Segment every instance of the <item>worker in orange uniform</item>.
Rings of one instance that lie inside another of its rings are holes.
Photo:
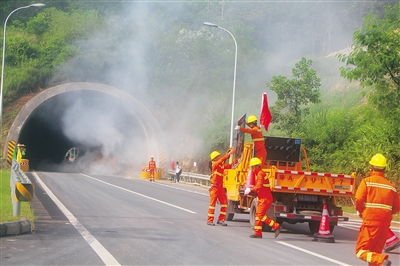
[[[256,184],[254,187],[245,189],[244,194],[247,195],[251,193],[257,195],[257,206],[255,215],[254,234],[249,236],[252,238],[262,238],[262,226],[264,222],[271,227],[275,232],[275,239],[279,234],[281,229],[280,224],[276,222],[270,218],[266,216],[266,213],[273,201],[273,197],[271,191],[268,177],[261,167],[261,160],[258,158],[252,158],[249,164],[256,177]]]
[[[392,215],[398,212],[399,208],[399,196],[395,187],[384,177],[385,169],[387,165],[387,160],[383,155],[378,153],[372,157],[369,163],[371,172],[370,175],[362,180],[357,190],[355,197],[355,203],[356,209],[360,214],[363,220],[360,228],[356,246],[356,254],[359,259],[366,261],[370,265],[392,265],[386,254],[382,254],[382,250],[385,244],[392,219]]]
[[[248,117],[247,124],[250,128],[248,128],[237,126],[236,125],[235,130],[240,130],[238,131],[250,134],[252,139],[254,143],[255,157],[259,158],[261,161],[263,166],[264,164],[266,159],[267,153],[265,146],[265,141],[264,137],[262,133],[262,129],[257,125],[257,117],[252,115]]]
[[[154,156],[151,156],[150,160],[148,164],[148,168],[150,173],[150,182],[155,182],[154,178],[154,174],[156,169],[156,162],[154,160]]]
[[[221,205],[219,217],[217,223],[223,226],[228,226],[225,222],[226,217],[227,203],[227,198],[226,193],[223,187],[223,179],[224,169],[230,169],[232,164],[225,164],[225,161],[234,153],[234,149],[230,148],[225,155],[221,155],[218,151],[214,151],[210,154],[210,158],[212,163],[212,170],[210,179],[211,185],[209,190],[210,198],[210,202],[208,210],[208,216],[207,225],[215,226],[214,221],[214,216],[215,208],[217,199]]]

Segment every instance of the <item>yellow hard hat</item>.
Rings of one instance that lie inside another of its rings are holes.
[[[154,156],[149,157],[152,159],[154,159]]]
[[[252,166],[261,165],[261,160],[260,159],[255,157],[256,158],[252,158],[250,161],[250,164],[248,165]]]
[[[215,159],[216,157],[220,155],[221,154],[217,151],[213,151],[210,155],[211,160]]]
[[[248,125],[250,123],[256,123],[257,121],[257,120],[256,116],[251,115],[251,116],[248,117],[247,121]]]
[[[375,155],[371,158],[371,159],[369,163],[371,165],[378,168],[385,168],[387,165],[387,161],[385,157],[381,154],[379,153]]]

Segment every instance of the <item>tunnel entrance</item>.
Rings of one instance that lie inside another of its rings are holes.
[[[7,139],[7,143],[12,140],[26,145],[26,154],[24,158],[29,160],[30,170],[45,171],[69,171],[109,173],[117,174],[126,173],[139,173],[142,165],[146,165],[150,156],[154,155],[160,168],[165,168],[168,154],[163,133],[157,121],[148,109],[138,101],[128,94],[113,87],[102,84],[82,82],[84,83],[72,83],[60,85],[47,89],[30,100],[21,110],[12,124]],[[77,148],[79,155],[73,162],[66,160],[67,151],[73,147]]]

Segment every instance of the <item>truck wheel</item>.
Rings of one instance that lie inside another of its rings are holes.
[[[235,210],[235,206],[233,202],[229,200],[228,199],[228,204],[227,211],[226,220],[228,221],[232,221],[234,216]]]
[[[311,234],[314,234],[319,232],[320,221],[310,221],[308,222],[309,226],[309,227]],[[329,225],[330,229],[330,233],[332,233],[334,229],[335,225],[333,224],[331,224]]]
[[[320,222],[318,221],[309,221],[308,223],[310,232],[312,233],[310,234],[314,234],[319,232],[319,228]]]
[[[252,201],[250,208],[249,219],[251,227],[254,229],[255,219],[256,210],[257,204],[257,200],[255,197]]]

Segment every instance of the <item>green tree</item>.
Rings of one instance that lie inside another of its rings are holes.
[[[309,113],[309,109],[308,104],[320,102],[320,94],[319,87],[321,86],[319,77],[314,69],[310,68],[312,64],[312,60],[308,60],[303,57],[300,61],[295,64],[295,68],[292,69],[293,78],[289,79],[284,76],[273,76],[271,83],[267,83],[267,87],[276,92],[278,98],[275,104],[271,109],[271,113],[273,118],[272,123],[274,123],[276,128],[281,130],[291,135],[295,132],[300,130],[302,118]]]
[[[360,82],[362,86],[368,87],[371,89],[367,96],[368,101],[367,112],[360,113],[358,120],[359,126],[354,133],[356,137],[351,138],[352,142],[348,142],[346,150],[352,152],[359,161],[365,161],[373,155],[379,152],[385,155],[389,162],[389,171],[388,176],[394,180],[398,180],[398,169],[400,162],[400,146],[398,142],[400,138],[400,130],[398,126],[400,122],[400,107],[399,105],[400,97],[400,4],[390,5],[385,7],[385,16],[381,19],[372,14],[368,15],[362,29],[355,30],[353,48],[351,54],[342,54],[338,55],[339,59],[347,65],[341,68],[341,75],[351,81],[355,80]]]

